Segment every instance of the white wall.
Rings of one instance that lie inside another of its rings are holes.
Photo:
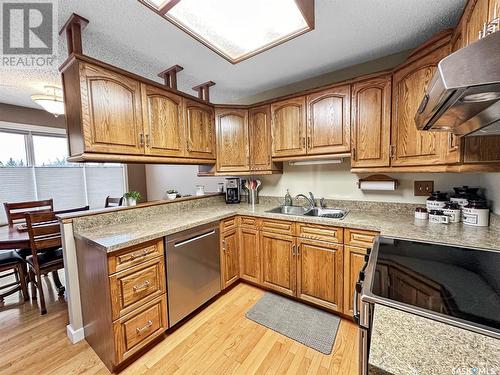
[[[197,177],[198,165],[146,165],[146,173],[147,195],[149,201],[157,200],[166,198],[165,194],[166,190],[175,189],[182,195],[190,194],[194,196],[196,185],[204,185],[206,192],[217,192],[217,183],[226,181],[224,177]]]
[[[292,195],[312,191],[318,199],[322,197],[336,199],[374,201],[400,202],[411,203],[424,203],[427,197],[415,197],[413,193],[414,180],[434,180],[434,190],[451,191],[453,187],[463,185],[476,186],[480,185],[479,178],[482,174],[434,173],[389,173],[389,175],[399,180],[400,185],[397,190],[372,192],[358,189],[357,184],[359,176],[350,172],[350,163],[348,159],[341,164],[298,166],[291,166],[287,163],[284,164],[284,171],[283,175],[262,176],[263,187],[261,195],[283,196],[288,188]]]
[[[490,200],[492,209],[495,213],[500,214],[500,173],[486,173],[481,175],[480,184],[485,189],[485,193],[486,197]]]
[[[462,185],[479,186],[483,188],[487,198],[491,201],[495,201],[494,211],[500,214],[500,173],[467,174],[449,173],[389,173],[390,176],[399,179],[400,185],[397,190],[384,192],[372,192],[358,190],[357,183],[359,176],[350,172],[349,159],[338,165],[325,165],[291,166],[285,162],[283,175],[261,176],[257,177],[263,182],[260,195],[275,196],[284,196],[287,187],[292,195],[312,191],[318,199],[322,197],[336,199],[397,202],[412,203],[424,203],[427,197],[414,197],[413,192],[413,185],[415,180],[433,180],[435,190],[452,191],[453,187]],[[225,177],[197,177],[198,167],[183,165],[146,165],[146,173],[148,196],[148,200],[164,199],[166,189],[176,189],[182,194],[194,194],[196,184],[205,185],[205,192],[216,192],[217,183],[225,181]]]

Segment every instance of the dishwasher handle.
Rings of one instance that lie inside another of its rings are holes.
[[[200,240],[201,239],[212,235],[216,233],[214,228],[213,230],[195,236],[182,241],[178,242],[174,244],[174,247],[180,247],[189,243]]]

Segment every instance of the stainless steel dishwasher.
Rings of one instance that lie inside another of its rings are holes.
[[[165,238],[167,253],[166,259],[167,279],[167,297],[168,303],[169,325],[171,327],[216,295],[221,291],[221,279],[219,241],[219,223],[211,223],[188,230],[169,236]]]

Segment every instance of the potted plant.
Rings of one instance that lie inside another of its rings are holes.
[[[167,190],[166,193],[167,193],[167,197],[169,200],[173,200],[177,197],[178,193],[178,191],[174,189],[170,189],[172,190]]]
[[[141,195],[139,192],[135,191],[131,191],[124,194],[124,198],[126,199],[127,205],[128,206],[134,206],[138,203],[136,202],[141,199]]]

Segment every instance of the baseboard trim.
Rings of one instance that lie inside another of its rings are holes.
[[[84,329],[82,328],[75,330],[73,328],[69,323],[66,327],[67,335],[70,341],[74,344],[75,344],[80,341],[84,340],[85,336],[84,335]]]

